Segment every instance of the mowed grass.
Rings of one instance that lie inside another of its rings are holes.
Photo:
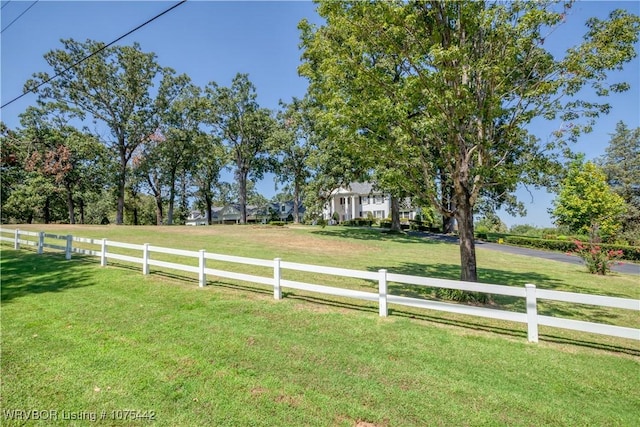
[[[289,292],[284,300],[275,301],[267,287],[215,280],[202,290],[189,274],[170,274],[152,270],[152,276],[142,276],[139,269],[120,264],[101,269],[94,258],[75,257],[69,262],[57,254],[36,255],[33,251],[15,251],[2,247],[2,425],[25,425],[8,420],[7,409],[97,413],[102,425],[127,425],[132,423],[112,418],[112,411],[131,409],[143,414],[153,410],[156,425],[323,425],[635,425],[640,415],[640,358],[636,342],[548,329],[537,344],[527,344],[523,326],[466,317],[393,309],[390,318],[378,318],[376,306]],[[387,268],[398,272],[457,278],[457,247],[403,236],[393,237],[366,230],[305,228],[217,227],[196,228],[58,227],[45,230],[82,236],[240,255],[363,269]],[[482,281],[518,286],[531,281],[542,287],[638,298],[638,278],[622,274],[597,279],[576,266],[478,250]],[[562,308],[564,316],[591,316],[587,307]],[[638,326],[638,320],[621,314],[614,322]],[[58,425],[88,425],[60,419]],[[517,301],[495,304],[517,308]],[[355,288],[369,285],[353,282]]]

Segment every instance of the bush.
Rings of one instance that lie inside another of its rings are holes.
[[[267,224],[273,226],[280,226],[280,227],[285,225],[287,223],[283,221],[271,221]]]
[[[516,246],[520,246],[544,249],[559,251],[567,253],[572,251],[577,247],[573,241],[563,240],[556,240],[535,238],[519,236],[510,236],[508,235],[504,237],[505,243]],[[622,251],[622,259],[633,261],[640,261],[640,247],[636,246],[631,246],[607,244],[601,244],[600,246],[602,250],[611,251]]]
[[[576,246],[572,253],[576,253],[579,257],[583,259],[587,268],[590,273],[595,274],[604,275],[610,271],[612,265],[617,264],[617,260],[621,258],[624,253],[620,250],[605,250],[600,245],[592,244],[584,244],[577,240],[573,242]]]
[[[370,227],[371,227],[374,221],[370,219],[360,218],[353,218],[355,219],[344,221],[340,224],[342,225],[347,226]]]
[[[441,299],[446,300],[459,302],[474,303],[485,304],[490,302],[492,300],[488,294],[479,292],[473,292],[456,289],[438,288],[436,291],[436,296]]]

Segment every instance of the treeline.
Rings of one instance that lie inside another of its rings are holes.
[[[110,47],[75,66],[38,91],[38,105],[27,109],[20,117],[20,127],[12,130],[2,125],[2,222],[63,221],[71,223],[164,224],[184,223],[193,202],[211,218],[211,207],[217,203],[239,202],[245,223],[247,202],[267,203],[252,191],[252,183],[273,171],[295,203],[294,216],[299,221],[298,207],[302,198],[302,187],[310,175],[307,164],[312,142],[310,121],[305,118],[304,101],[295,99],[289,104],[281,102],[279,111],[272,111],[258,106],[256,89],[246,74],[237,74],[228,88],[211,81],[204,89],[193,84],[188,76],[158,65],[154,54],[142,52],[137,45]],[[102,42],[65,40],[63,49],[51,51],[45,57],[54,71],[65,70],[80,58],[103,47]],[[109,135],[97,135],[81,124],[98,120],[108,128]],[[220,182],[221,170],[231,166],[235,173],[235,183]],[[50,78],[46,73],[38,73],[25,86],[25,91]]]
[[[609,71],[618,70],[637,56],[640,18],[624,10],[613,10],[606,19],[588,19],[582,40],[562,55],[547,50],[555,30],[566,22],[572,3],[506,2],[340,2],[320,0],[317,10],[324,23],[316,27],[304,19],[300,24],[302,57],[299,73],[310,81],[306,97],[271,111],[257,105],[256,90],[247,75],[238,74],[228,88],[212,82],[200,89],[188,77],[159,65],[154,54],[141,52],[139,45],[106,48],[102,42],[63,40],[63,48],[46,53],[45,59],[59,77],[44,85],[50,75],[38,72],[24,89],[38,92],[38,106],[24,113],[20,129],[3,130],[3,168],[13,168],[2,180],[3,214],[16,220],[53,217],[52,194],[58,194],[57,212],[65,205],[70,222],[91,216],[86,208],[115,200],[115,222],[120,224],[140,193],[153,198],[157,222],[173,223],[191,194],[208,213],[217,196],[221,168],[232,166],[244,223],[246,219],[247,184],[271,171],[290,186],[293,199],[298,204],[305,192],[307,213],[316,213],[330,190],[344,183],[369,180],[377,183],[377,190],[390,194],[392,211],[397,213],[399,201],[410,195],[417,204],[438,210],[446,232],[457,222],[460,239],[461,280],[477,281],[474,232],[476,215],[506,207],[511,213],[524,211],[514,194],[520,184],[554,189],[563,201],[553,207],[556,220],[575,228],[588,227],[593,234],[616,231],[600,207],[621,205],[620,197],[598,204],[603,179],[589,181],[590,167],[574,161],[567,169],[564,161],[572,143],[591,129],[599,116],[610,111],[605,96],[630,89],[629,83],[608,81]],[[564,125],[544,143],[530,129],[536,118],[561,121]],[[589,203],[599,207],[583,215],[575,196],[581,189],[570,185],[571,180],[591,182]],[[97,138],[85,130],[73,131],[68,127],[77,120],[96,120],[107,126],[109,134]],[[88,146],[89,156],[68,142],[71,134]],[[400,228],[399,215],[392,214],[392,228]],[[623,209],[615,209],[615,216],[624,216]],[[630,186],[636,193],[637,181]]]

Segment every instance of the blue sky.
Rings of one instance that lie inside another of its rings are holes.
[[[300,60],[298,22],[305,17],[313,22],[320,22],[312,2],[221,2],[189,0],[184,4],[123,40],[119,44],[139,42],[143,50],[157,53],[159,64],[189,75],[196,84],[203,86],[212,81],[227,86],[237,72],[247,73],[257,88],[259,104],[264,107],[276,109],[280,98],[288,102],[293,97],[303,97],[308,83],[296,73]],[[21,93],[24,82],[36,71],[50,71],[42,56],[47,52],[60,47],[60,38],[89,39],[109,42],[177,2],[153,1],[39,1],[5,31],[6,26],[28,8],[34,1],[3,1],[0,17],[3,32],[1,36],[1,99],[3,104]],[[582,137],[575,148],[591,159],[603,154],[617,122],[622,120],[631,127],[640,127],[640,59],[636,59],[612,78],[631,82],[631,91],[611,97],[612,110],[609,115],[600,119],[593,132]],[[584,22],[591,16],[605,18],[611,10],[620,7],[640,15],[640,3],[633,1],[600,1],[596,2],[577,2],[572,8],[565,24],[548,37],[546,45],[553,54],[561,56],[566,48],[579,43],[584,32]],[[528,217],[514,219],[501,212],[500,217],[508,225],[527,223],[542,226],[552,224],[547,211],[554,196],[543,190],[530,193],[523,190],[518,192],[528,211]],[[35,102],[36,97],[30,94],[1,110],[1,118],[10,128],[19,125],[18,115]],[[534,130],[537,136],[544,140],[560,125],[538,121]],[[259,191],[268,198],[275,193],[273,180],[268,177],[258,185]]]

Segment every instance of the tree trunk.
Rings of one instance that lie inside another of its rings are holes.
[[[458,223],[458,227],[460,244],[461,272],[461,281],[478,282],[474,235],[473,210],[468,200],[458,201],[456,212],[456,219]]]
[[[450,234],[454,232],[455,230],[455,219],[454,217],[446,216],[442,216],[443,225],[442,228],[442,232],[445,234]]]
[[[167,225],[173,225],[174,211],[175,188],[175,172],[172,171],[170,179],[169,198],[168,210],[168,214]]]
[[[184,225],[188,216],[189,208],[188,202],[187,185],[187,178],[183,171],[181,179],[180,207],[180,212],[179,221],[181,225]]]
[[[46,197],[44,206],[43,213],[45,224],[49,224],[51,222],[50,205],[50,198],[48,197]]]
[[[137,226],[138,224],[139,226],[139,217],[137,204],[134,204],[133,213],[133,224]]]
[[[205,195],[206,212],[206,216],[208,225],[212,225],[212,199],[209,195]]]
[[[390,200],[391,204],[391,231],[401,232],[402,231],[400,219],[400,205],[399,200],[396,196],[391,196]]]
[[[294,190],[293,211],[293,215],[295,225],[300,223],[299,212],[299,195],[300,191],[299,186],[296,182],[294,185]]]
[[[125,196],[126,174],[126,169],[127,163],[126,154],[123,148],[120,151],[120,169],[118,179],[117,211],[116,214],[116,225],[123,225],[124,216]],[[124,145],[124,141],[120,145]]]
[[[67,198],[67,204],[69,219],[69,224],[75,224],[75,208],[73,198],[73,193],[69,183],[65,183],[65,187]]]
[[[163,202],[160,189],[160,184],[158,179],[156,176],[155,181],[156,190],[155,188],[154,193],[156,204],[156,225],[162,225],[163,217]]]
[[[246,208],[247,190],[247,172],[243,171],[238,171],[239,194],[240,216],[241,214],[240,223],[243,224],[247,224],[247,212]]]
[[[163,202],[161,197],[157,195],[155,196],[156,206],[156,225],[158,226],[162,225],[163,217]]]
[[[84,201],[82,197],[79,200],[80,221],[80,224],[85,224],[85,220]]]
[[[444,170],[441,170],[440,173],[441,195],[442,205],[444,209],[450,212],[455,212],[455,202],[453,196],[453,187],[447,183],[447,179]],[[443,234],[452,234],[455,230],[455,219],[453,216],[443,215],[442,218],[442,230]]]

